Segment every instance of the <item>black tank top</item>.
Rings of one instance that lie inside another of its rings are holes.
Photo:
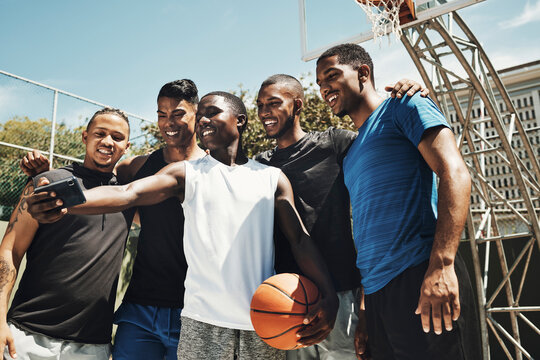
[[[180,201],[175,196],[155,205],[138,207],[141,225],[132,277],[123,301],[144,305],[183,308],[184,282],[187,269],[187,264],[183,249],[184,216]],[[139,171],[135,174],[135,179],[146,177],[154,174],[167,165],[163,155],[163,149],[159,149],[151,154]]]
[[[27,264],[8,314],[8,320],[21,329],[55,338],[84,343],[102,344],[109,343],[111,339],[112,324],[118,278],[130,222],[122,213],[101,215],[67,215],[55,223],[40,225],[26,253]],[[83,189],[89,189],[101,185],[116,184],[116,180],[111,173],[103,173],[87,169],[77,164],[67,167],[43,173],[49,180],[54,181],[73,175],[78,179]]]

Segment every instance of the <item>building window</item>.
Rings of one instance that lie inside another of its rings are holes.
[[[529,114],[530,116],[529,111],[526,111],[525,114],[526,120],[529,120],[530,119]]]
[[[531,110],[532,118],[535,119],[535,110],[533,110],[535,109]]]
[[[525,107],[529,106],[527,104],[527,98],[524,98],[523,101],[524,107]]]
[[[521,108],[521,99],[517,99],[517,107],[520,108]]]

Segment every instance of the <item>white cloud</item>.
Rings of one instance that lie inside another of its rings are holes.
[[[540,0],[537,0],[536,4],[531,5],[529,1],[525,4],[525,8],[523,9],[522,13],[515,17],[501,22],[498,24],[504,29],[513,28],[517,27],[536,21],[540,21]]]

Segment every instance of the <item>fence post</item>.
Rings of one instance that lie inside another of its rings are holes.
[[[54,168],[53,164],[54,150],[55,140],[56,124],[57,106],[58,96],[58,92],[56,89],[54,92],[53,111],[52,115],[51,136],[49,153],[49,157],[50,165],[51,169]]]

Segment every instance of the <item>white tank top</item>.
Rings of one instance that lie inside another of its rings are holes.
[[[182,315],[195,320],[223,327],[244,330],[253,330],[250,319],[250,306],[251,298],[256,289],[265,279],[274,274],[274,244],[273,239],[274,217],[274,201],[280,170],[251,160],[244,165],[228,166],[207,155],[202,159],[186,162],[185,198],[183,204],[185,220],[184,233],[184,250],[188,266],[185,283],[185,297]]]

